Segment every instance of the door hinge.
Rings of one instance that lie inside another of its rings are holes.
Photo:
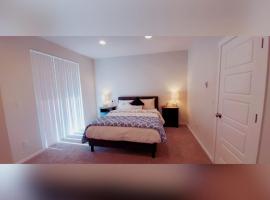
[[[261,48],[264,48],[264,38],[262,38],[261,44]]]
[[[216,113],[216,118],[220,118],[221,119],[222,118],[222,114],[220,113]]]
[[[258,119],[258,114],[256,114],[255,117],[255,123],[257,123]]]

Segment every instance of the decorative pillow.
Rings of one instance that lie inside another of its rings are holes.
[[[144,104],[143,109],[155,109],[155,99],[154,98],[152,99],[140,99]]]
[[[130,105],[142,106],[145,104],[138,98],[137,98],[129,104],[132,104]]]

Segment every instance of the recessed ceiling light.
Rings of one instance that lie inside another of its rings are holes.
[[[146,40],[147,39],[151,39],[153,37],[151,36],[144,36]]]
[[[102,40],[101,41],[100,39],[99,44],[103,46],[106,45],[106,41]]]

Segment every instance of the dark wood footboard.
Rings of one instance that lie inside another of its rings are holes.
[[[156,143],[152,144],[142,143],[133,142],[123,141],[114,141],[102,140],[92,139],[88,139],[88,142],[91,149],[91,153],[95,151],[94,147],[96,146],[105,147],[121,148],[130,149],[137,149],[149,152],[151,152],[152,159],[153,158],[155,158],[156,154],[157,145]]]

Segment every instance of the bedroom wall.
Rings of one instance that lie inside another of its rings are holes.
[[[264,116],[262,128],[261,142],[259,150],[258,159],[258,163],[263,164],[270,164],[270,154],[269,156],[270,148],[270,78],[268,78],[268,82],[266,98],[264,112]],[[270,72],[268,72],[268,77],[270,77]]]
[[[220,40],[220,38],[210,37],[204,38],[199,38],[194,41],[188,53],[189,58],[188,61],[188,114],[189,118],[188,122],[188,126],[201,145],[208,154],[209,157],[212,158],[214,154],[214,149],[215,133],[214,126],[216,118],[215,119],[216,103],[217,75],[218,65],[218,58],[219,54],[218,43]],[[208,88],[206,88],[205,84],[208,80]]]
[[[181,114],[180,121],[185,124],[187,120],[187,114],[186,110],[187,104],[187,63],[188,57],[187,51],[175,51],[177,52],[172,52],[153,54],[112,58],[100,59],[96,60],[96,93],[98,106],[102,106],[102,95],[105,90],[111,92],[113,99],[117,100],[118,96],[151,95],[159,96],[159,105],[161,106],[166,104],[171,98],[171,90],[177,90],[179,94]]]
[[[262,127],[261,140],[258,156],[258,163],[263,164],[270,164],[270,154],[269,156],[270,148],[270,52],[269,50],[268,67],[268,76],[266,92],[265,105],[264,110],[264,114]],[[270,39],[269,41],[269,46],[270,44]]]
[[[9,137],[14,162],[17,162],[41,150],[42,148],[40,135],[39,134],[38,123],[32,79],[32,75],[29,50],[32,49],[56,56],[63,58],[69,59],[80,64],[80,71],[86,124],[96,117],[95,85],[94,84],[94,64],[93,60],[75,53],[38,37],[0,37],[0,58],[1,64],[0,73],[1,79],[2,97],[7,129]]]
[[[10,163],[12,162],[12,158],[11,149],[9,141],[7,129],[6,128],[5,119],[3,107],[2,100],[1,91],[1,87],[0,89],[0,163]]]

